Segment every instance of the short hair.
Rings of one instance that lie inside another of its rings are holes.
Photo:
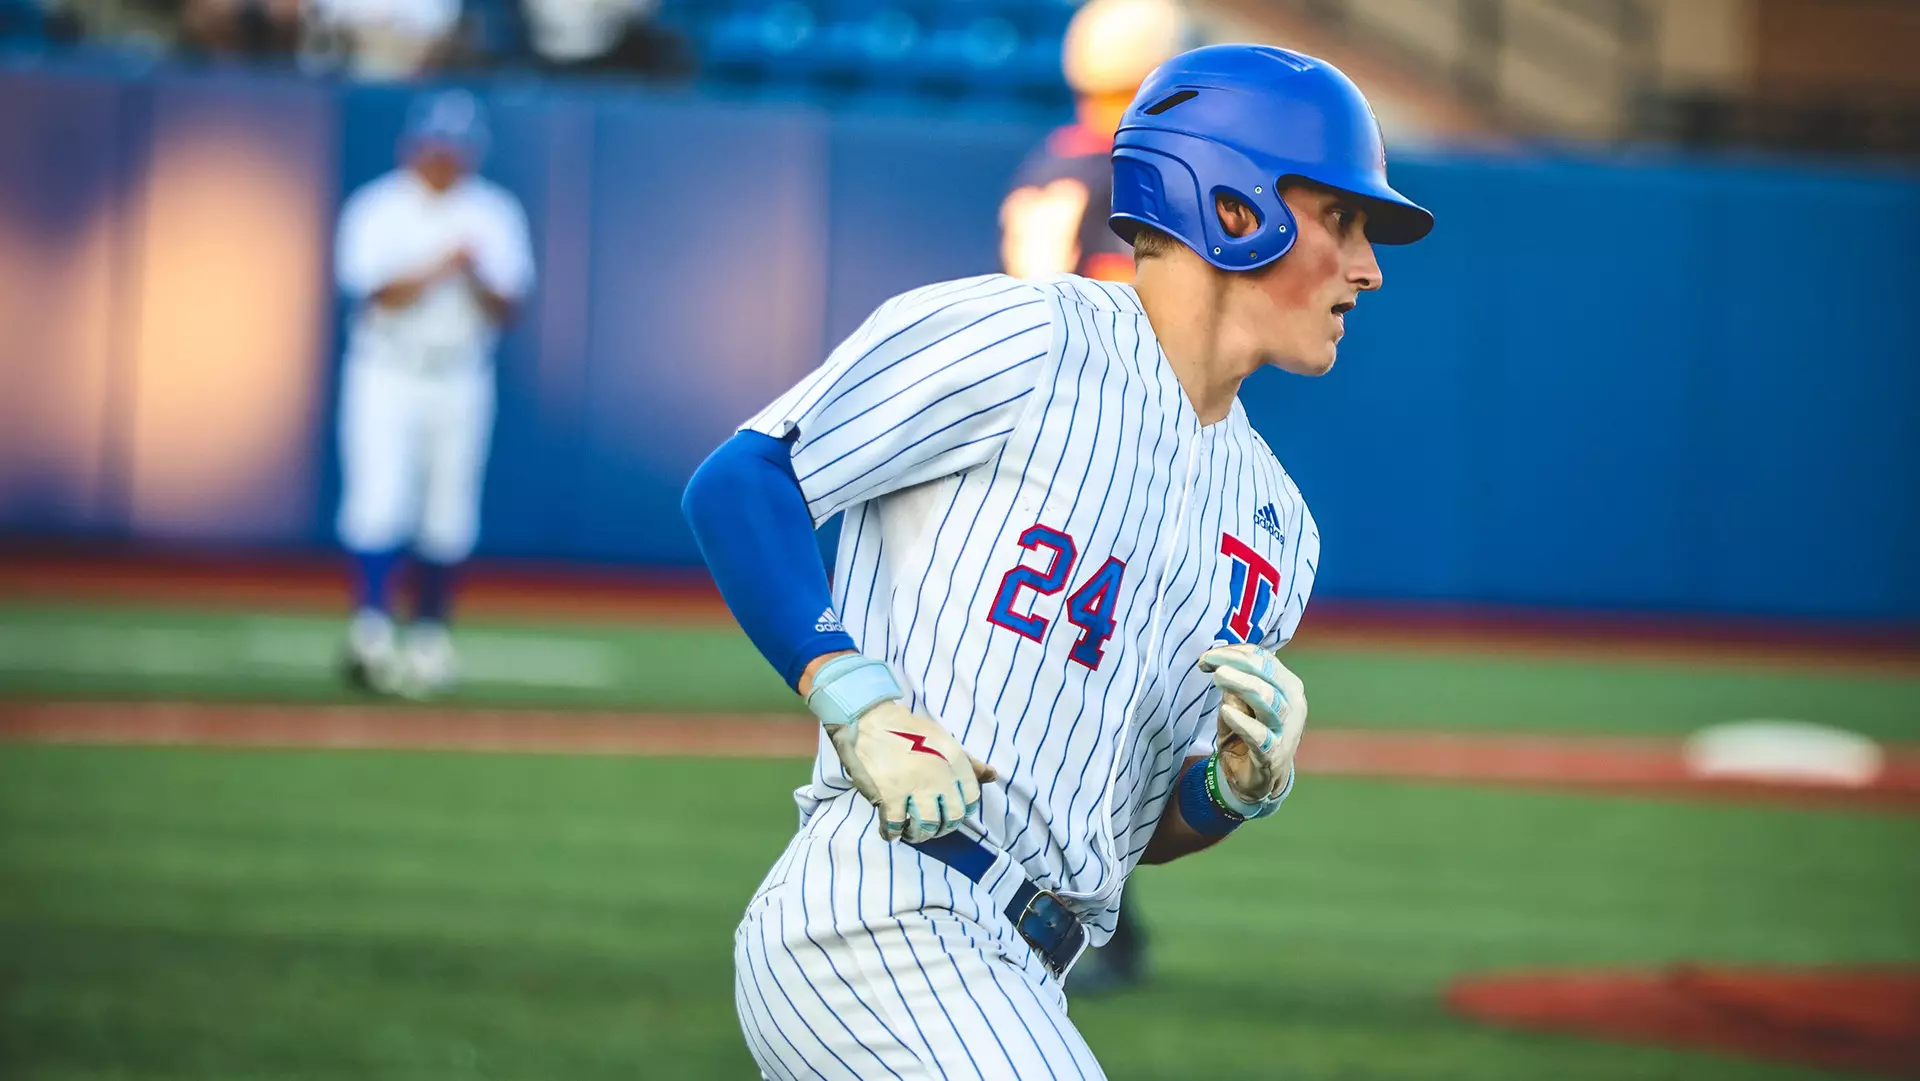
[[[1136,229],[1132,239],[1134,258],[1137,262],[1162,256],[1180,242],[1167,233],[1157,228],[1141,223],[1136,223]]]

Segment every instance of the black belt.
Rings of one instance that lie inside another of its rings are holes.
[[[1003,911],[1008,920],[1057,976],[1062,976],[1079,956],[1086,943],[1086,930],[1053,892],[1039,887],[1023,875],[1021,885]],[[978,885],[995,862],[996,854],[971,837],[957,831],[911,846],[952,868]]]

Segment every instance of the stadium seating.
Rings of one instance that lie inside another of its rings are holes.
[[[815,86],[860,91],[1061,104],[1070,99],[1058,66],[1061,37],[1076,5],[1068,0],[669,0],[660,17],[695,37],[708,75],[723,81],[791,87]]]
[[[44,35],[44,17],[40,6],[33,0],[0,0],[0,41],[16,44],[39,41]]]

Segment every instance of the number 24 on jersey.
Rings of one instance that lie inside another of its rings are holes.
[[[1020,564],[1005,572],[988,614],[988,621],[1038,643],[1045,638],[1051,621],[1040,615],[1020,615],[1016,610],[1023,589],[1045,596],[1056,595],[1068,586],[1078,554],[1074,540],[1064,532],[1038,523],[1022,532],[1017,544],[1026,551],[1049,551],[1050,557],[1046,569]],[[1103,646],[1117,628],[1112,614],[1125,571],[1125,562],[1111,556],[1066,598],[1066,620],[1081,631],[1068,656],[1089,669],[1097,670],[1103,660]]]

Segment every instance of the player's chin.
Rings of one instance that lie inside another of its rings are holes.
[[[1295,350],[1277,357],[1271,361],[1273,365],[1292,374],[1311,377],[1321,376],[1331,370],[1337,360],[1337,342],[1330,341],[1320,348]]]

